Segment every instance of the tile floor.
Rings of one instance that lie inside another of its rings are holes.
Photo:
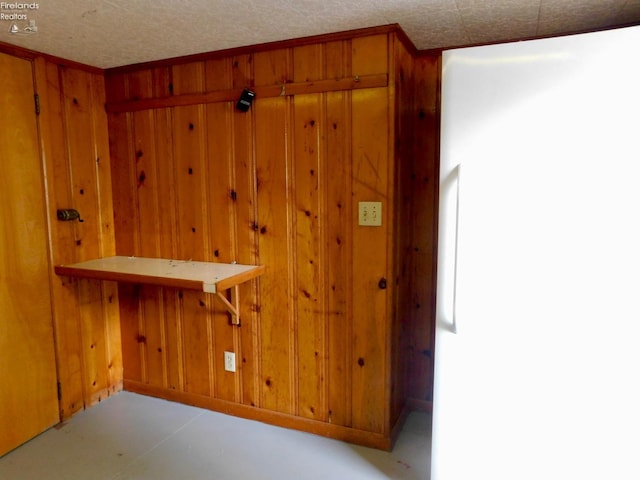
[[[125,480],[133,479],[174,480],[178,479],[253,480],[281,479],[288,480],[376,480],[380,479],[427,480],[430,450],[429,431],[430,415],[420,412],[411,413],[392,452],[385,452],[230,416],[198,408],[126,392],[122,392],[75,416],[67,422],[49,430],[17,449],[0,458],[0,480]]]

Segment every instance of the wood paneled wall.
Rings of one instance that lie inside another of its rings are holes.
[[[40,184],[46,205],[47,252],[51,291],[41,298],[51,298],[54,337],[50,339],[55,349],[60,418],[62,420],[122,389],[123,371],[117,284],[113,283],[74,279],[55,276],[53,266],[115,254],[111,172],[103,71],[6,44],[0,44],[0,51],[32,62],[35,92],[38,96],[40,113],[36,116],[41,170],[29,172],[34,182]],[[62,222],[57,219],[57,209],[77,208],[83,221]],[[25,201],[18,193],[10,201],[19,204]],[[15,295],[29,295],[28,291],[17,288]],[[32,297],[20,301],[33,301]]]
[[[52,270],[54,265],[75,262],[114,254],[115,248],[107,119],[104,109],[105,97],[104,76],[99,72],[63,65],[42,57],[35,57],[35,84],[40,101],[40,114],[38,118],[48,217],[53,313],[59,389],[61,419],[70,417],[74,412],[98,402],[110,394],[122,390],[122,363],[117,285],[113,283],[57,277]],[[57,220],[56,209],[75,208],[80,212],[82,222]]]
[[[226,310],[207,294],[143,286],[120,286],[125,388],[387,449],[409,398],[430,399],[429,368],[433,298],[434,198],[436,186],[434,132],[419,140],[427,118],[436,119],[434,102],[438,75],[433,62],[420,62],[416,81],[413,56],[393,29],[366,35],[277,48],[107,71],[106,82],[112,168],[117,254],[267,265],[265,276],[241,286],[241,327],[231,326]],[[359,201],[382,201],[383,227],[358,227]],[[258,92],[249,113],[235,110],[235,102],[244,87]],[[224,370],[223,351],[236,352],[238,369],[235,373]]]
[[[242,326],[232,327],[225,309],[207,294],[143,286],[119,286],[125,385],[128,389],[387,449],[409,398],[429,399],[429,356],[433,307],[434,211],[436,134],[424,132],[426,119],[436,119],[435,104],[438,74],[433,62],[418,61],[418,79],[414,74],[414,57],[394,29],[380,29],[369,34],[294,45],[107,71],[106,76],[117,254],[267,265],[266,275],[241,286]],[[359,201],[383,202],[383,227],[358,227]],[[235,102],[244,87],[253,88],[258,94],[249,112],[236,111]],[[238,371],[233,373],[224,370],[223,351],[236,352]]]
[[[389,448],[408,406],[428,409],[431,393],[437,218],[439,57],[417,56],[398,28],[383,27],[298,42],[290,42],[111,70],[107,74],[11,47],[9,53],[33,60],[41,111],[38,121],[47,208],[50,266],[114,254],[259,264],[268,266],[265,276],[241,286],[242,326],[232,326],[219,301],[203,293],[57,277],[50,270],[61,419],[121,389],[123,381],[128,389],[372,446]],[[358,227],[359,201],[380,201],[383,205],[383,227]],[[258,92],[250,112],[238,112],[234,103],[245,86]],[[56,219],[57,208],[78,208],[84,222],[61,222]],[[237,373],[224,371],[223,351],[236,352]]]

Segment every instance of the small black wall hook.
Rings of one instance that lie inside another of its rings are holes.
[[[78,211],[75,209],[57,209],[57,216],[58,220],[63,221],[67,221],[78,220],[78,222],[83,222]]]

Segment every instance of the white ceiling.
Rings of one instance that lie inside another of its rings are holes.
[[[0,41],[102,68],[105,68],[306,36],[397,23],[403,28],[418,49],[423,50],[572,33],[640,23],[640,0],[37,0],[37,10],[11,10],[9,4],[34,0],[7,0],[0,5]],[[24,30],[31,21],[38,31],[28,34]],[[9,33],[15,20],[19,33]]]

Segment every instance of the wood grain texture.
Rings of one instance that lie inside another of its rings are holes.
[[[290,82],[285,84],[251,87],[257,97],[263,98],[298,95],[379,87],[384,87],[388,85],[388,78],[386,74],[378,74],[374,75],[363,75],[325,80]],[[118,101],[106,104],[106,108],[109,113],[134,112],[162,108],[226,102],[236,102],[244,88],[229,88],[215,89],[201,93],[191,93],[176,95],[171,94],[165,97],[144,99],[134,96],[134,100]]]
[[[416,313],[414,298],[431,262],[418,265],[413,246],[432,234],[432,225],[414,229],[415,214],[421,201],[432,201],[432,197],[412,194],[414,172],[434,164],[433,149],[416,154],[424,145],[416,117],[417,80],[413,78],[414,58],[402,41],[389,31],[375,31],[368,35],[334,38],[321,42],[239,52],[133,69],[108,72],[107,84],[110,100],[125,108],[143,105],[146,110],[127,113],[110,112],[117,249],[120,255],[134,255],[151,234],[147,247],[164,257],[266,265],[265,275],[240,286],[242,327],[234,327],[216,301],[180,290],[166,290],[143,308],[129,308],[130,296],[145,292],[120,290],[121,310],[125,360],[139,363],[126,369],[128,385],[157,395],[252,414],[251,418],[286,418],[286,423],[323,432],[314,425],[328,425],[345,438],[370,435],[371,443],[390,445],[405,412],[413,374],[423,375],[421,366],[416,370],[412,335],[432,328],[426,309]],[[358,202],[379,200],[383,205],[383,227],[358,226]],[[211,97],[212,92],[237,92],[246,87],[269,93],[257,96],[248,112],[236,111],[234,96]],[[334,88],[336,79],[348,79],[382,78],[383,82]],[[152,362],[150,346],[144,355],[134,353],[144,341],[162,345],[162,355]],[[235,351],[238,370],[233,374],[223,369],[223,351]],[[139,202],[140,170],[144,170],[144,188],[154,192],[154,200]],[[425,88],[437,90],[437,71],[425,70]],[[147,316],[164,318],[156,333],[146,334],[155,321]]]
[[[0,200],[3,206],[0,225],[0,363],[0,456],[4,454],[58,422],[57,376],[56,372],[47,243],[48,227],[46,216],[43,175],[39,149],[39,141],[33,97],[34,93],[32,62],[0,53],[0,70],[3,80],[0,96],[0,159]]]
[[[104,131],[107,123],[105,113],[101,107],[104,101],[104,84],[101,77],[78,70],[61,69],[59,73],[62,102],[63,125],[67,144],[67,158],[70,173],[67,188],[70,188],[73,207],[80,211],[84,221],[75,224],[75,245],[63,245],[54,243],[54,249],[75,247],[75,260],[82,260],[112,254],[115,247],[113,228],[109,155],[107,137]],[[112,317],[116,311],[108,306],[114,302],[115,285],[105,286],[95,282],[82,280],[77,283],[83,365],[83,393],[85,405],[92,405],[120,388],[122,373],[110,372],[120,369],[119,319]]]
[[[431,397],[437,198],[440,57],[415,56],[403,37],[389,27],[236,50],[108,71],[106,75],[52,62],[45,57],[33,56],[35,79],[43,110],[38,120],[45,179],[49,263],[53,265],[116,254],[267,265],[265,275],[240,286],[242,327],[232,326],[225,310],[211,296],[179,289],[69,279],[49,273],[61,396],[59,407],[62,419],[120,389],[124,375],[130,389],[380,448],[389,448],[409,406],[427,405]],[[382,201],[384,225],[375,228],[357,226],[359,201]],[[248,113],[235,110],[237,93],[247,86],[260,93]],[[57,222],[56,208],[78,208],[85,222]],[[223,351],[236,352],[237,373],[223,370]],[[107,126],[104,108],[106,99],[110,107]]]
[[[35,58],[35,75],[37,91],[40,96],[41,113],[38,117],[42,157],[44,166],[49,235],[49,252],[51,265],[78,261],[87,258],[115,253],[111,168],[106,114],[103,107],[105,100],[105,83],[102,75],[84,70],[54,64],[43,58]],[[58,378],[60,386],[60,418],[67,418],[80,409],[93,404],[122,388],[123,370],[117,285],[109,282],[104,283],[64,279],[55,276],[52,267],[50,271],[54,319]],[[84,222],[61,222],[56,219],[57,208],[77,208]]]
[[[440,119],[440,86],[441,56],[421,56],[416,59],[414,70],[416,101],[414,115],[417,130],[424,134],[416,137],[413,146],[415,154],[414,177],[412,189],[414,205],[422,207],[414,209],[412,239],[414,254],[411,276],[413,308],[411,330],[409,335],[411,355],[409,365],[409,397],[427,403],[433,399],[433,362],[435,331],[438,219],[439,153]]]

